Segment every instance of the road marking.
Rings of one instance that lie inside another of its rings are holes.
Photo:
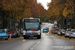
[[[40,42],[40,39],[38,39],[38,42],[29,50],[33,50]]]
[[[24,38],[23,41],[26,41]]]
[[[23,47],[22,50],[24,50]]]

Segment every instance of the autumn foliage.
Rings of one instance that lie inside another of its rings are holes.
[[[53,20],[53,19],[56,20],[60,21],[62,18],[66,18],[71,19],[75,16],[75,0],[52,0],[52,2],[47,5],[49,6],[48,13],[48,17]]]
[[[17,19],[15,20],[20,21],[20,19],[26,18],[33,17],[37,18],[43,16],[46,14],[45,12],[46,12],[44,8],[41,4],[36,4],[38,3],[33,0],[2,0],[0,1],[2,6],[1,8],[3,9],[3,10],[5,14],[4,18],[7,19]],[[43,15],[43,14],[44,14],[44,15]]]
[[[38,18],[40,15],[40,10],[36,2],[31,2],[30,5],[31,13],[32,15],[31,16],[35,18]]]
[[[0,28],[3,28],[11,26],[14,27],[16,22],[20,22],[19,23],[21,22],[23,18],[28,18],[32,17],[37,18],[41,17],[46,16],[46,11],[42,5],[37,3],[36,0],[0,0],[0,13],[1,11],[0,16],[1,20],[0,21],[0,25],[1,27]]]
[[[62,23],[64,23],[64,19],[66,19],[66,25],[68,21],[69,23],[70,21],[70,27],[75,26],[75,22],[74,24],[75,18],[75,0],[52,0],[51,3],[48,4],[49,9],[48,10],[48,18],[51,20],[58,20],[58,23],[59,21],[61,25],[65,25]]]

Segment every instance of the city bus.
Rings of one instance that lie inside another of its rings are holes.
[[[26,18],[22,20],[23,26],[23,35],[24,39],[28,39],[30,37],[37,37],[37,39],[41,39],[41,23],[39,18]]]

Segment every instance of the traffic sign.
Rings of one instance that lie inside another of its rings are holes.
[[[67,22],[67,25],[70,25],[70,22]]]

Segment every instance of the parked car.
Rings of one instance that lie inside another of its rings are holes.
[[[56,33],[58,33],[59,29],[56,29]]]
[[[9,38],[11,34],[11,37],[18,37],[19,35],[16,31],[16,29],[10,29],[6,32],[8,32],[8,36]]]
[[[54,27],[52,30],[52,33],[54,33],[55,29]]]
[[[67,29],[65,35],[65,39],[67,36],[68,38],[71,31],[71,29]]]
[[[8,35],[6,30],[4,29],[0,29],[0,39],[3,39],[8,40]]]
[[[61,30],[60,28],[57,34],[60,35],[61,35]]]
[[[43,29],[43,34],[44,32],[48,33],[49,32],[49,28],[47,27]]]
[[[63,35],[67,32],[66,31],[65,29],[61,29],[61,35]]]
[[[69,39],[71,39],[73,36],[75,39],[75,29],[72,29],[69,35]]]
[[[57,34],[59,30],[58,28],[55,28],[53,31],[54,34]]]
[[[58,26],[55,24],[52,26],[55,28]]]

